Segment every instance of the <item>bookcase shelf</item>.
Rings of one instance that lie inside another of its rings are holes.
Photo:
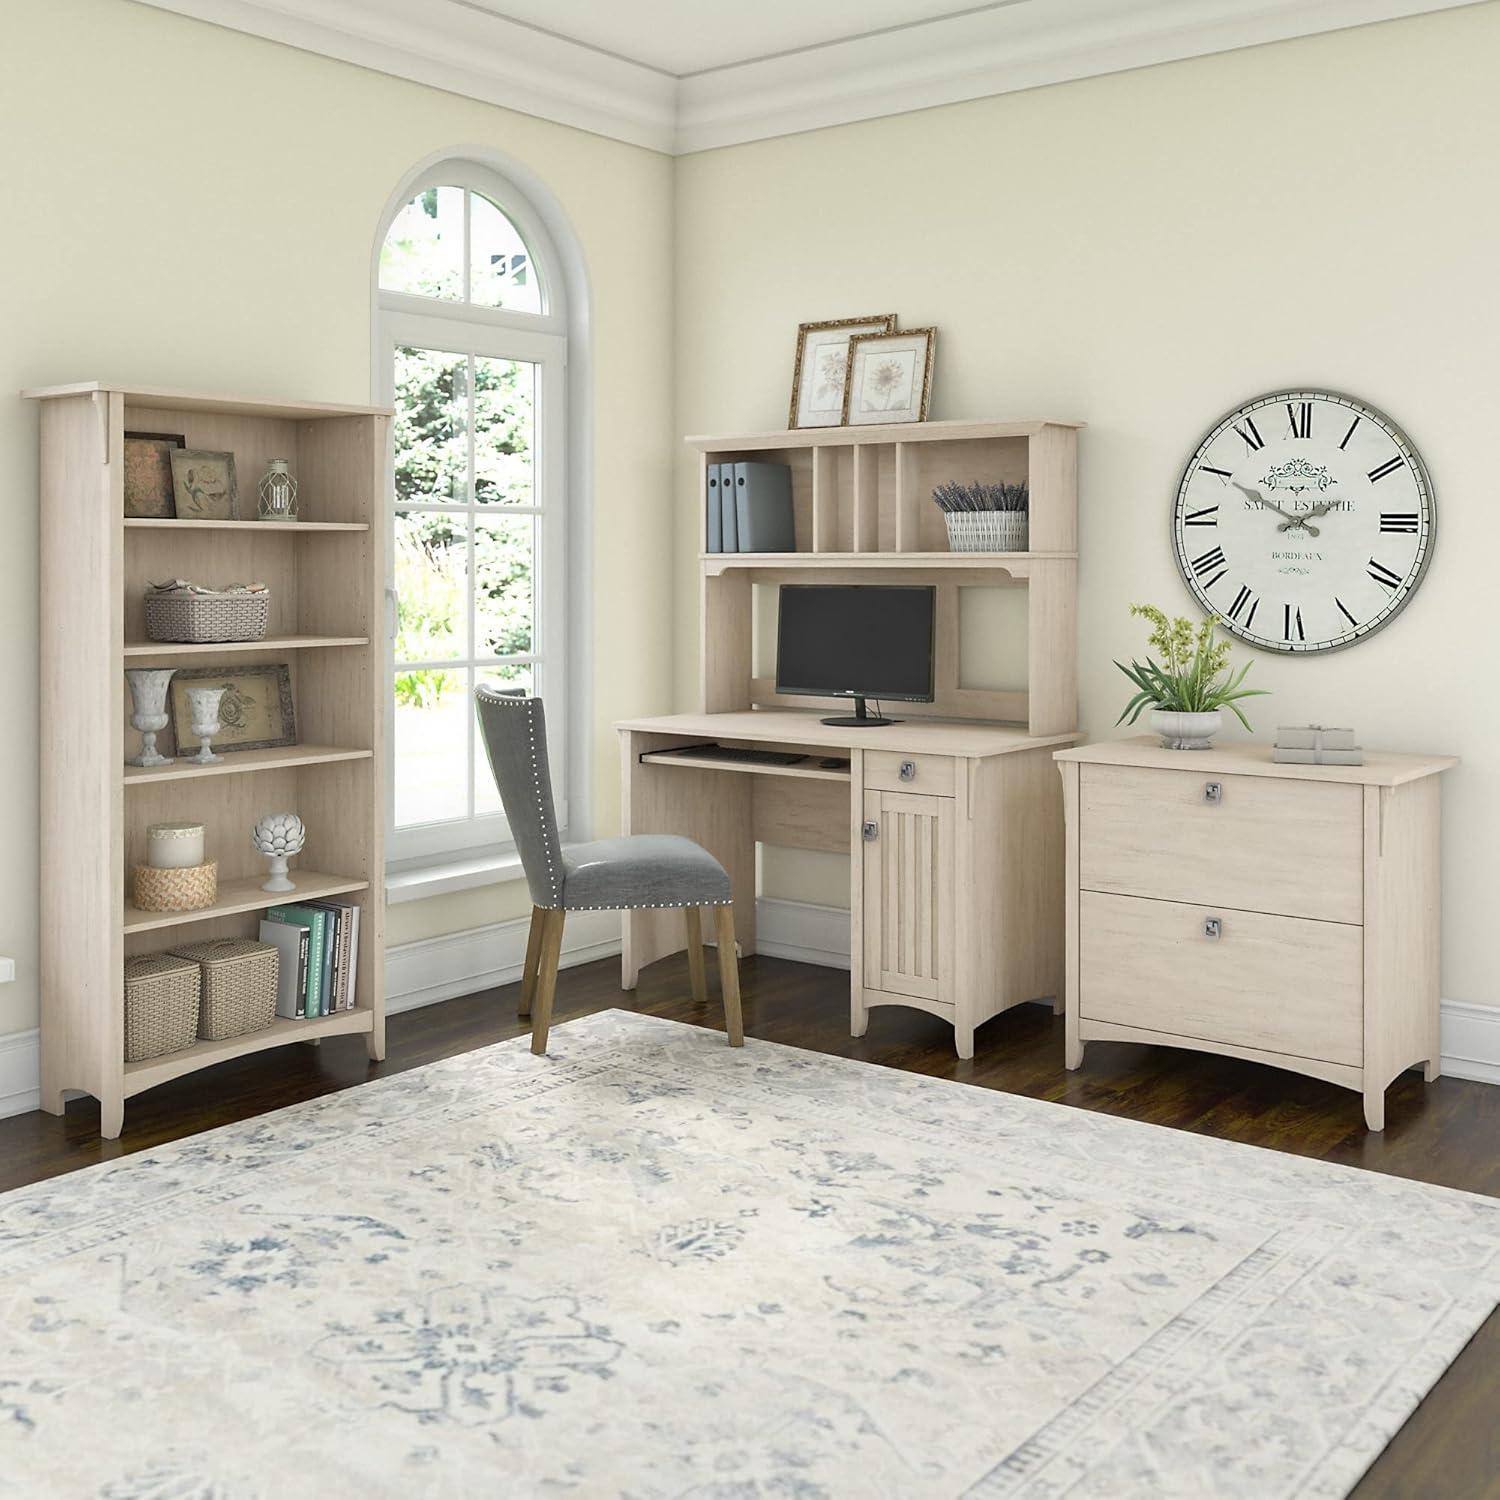
[[[27,392],[39,406],[41,587],[60,607],[48,612],[42,643],[41,1098],[43,1109],[61,1114],[66,1090],[84,1090],[99,1099],[101,1134],[119,1135],[126,1096],[228,1058],[341,1031],[363,1033],[372,1059],[384,1056],[384,868],[386,680],[380,642],[386,624],[384,496],[390,412],[382,408],[259,399],[87,382]],[[355,1008],[124,1064],[124,960],[190,939],[257,936],[261,913],[275,903],[351,895],[361,908]],[[130,724],[124,669],[136,665],[191,667],[285,663],[303,744],[230,754],[204,767],[182,758],[158,767],[128,766],[139,742]],[[244,498],[273,457],[291,461],[304,519],[294,522],[124,517],[124,436],[135,431],[179,434],[187,447],[234,452]],[[209,583],[264,581],[271,598],[268,635],[253,642],[173,643],[145,640],[143,595],[147,584],[169,576]],[[184,914],[138,911],[129,902],[131,866],[144,861],[147,826],[165,820],[201,821],[221,879],[212,907]],[[267,864],[249,842],[253,820],[269,810],[298,812],[307,826],[306,869],[293,860],[294,893],[263,892]]]
[[[321,899],[328,896],[367,890],[370,882],[295,868],[292,873],[296,888],[294,892],[270,893],[260,889],[266,874],[220,883],[217,901],[212,906],[184,912],[143,911],[126,902],[124,906],[123,933],[130,935],[171,927],[214,921],[222,917],[263,910],[279,904]]]
[[[757,706],[806,706],[817,700],[780,698],[772,675],[755,671],[755,589],[799,581],[931,583],[938,593],[932,704],[902,704],[902,714],[1022,722],[1034,736],[1067,732],[1076,726],[1077,435],[1082,423],[1041,420],[963,421],[795,430],[686,439],[700,455],[700,569],[704,635],[702,708],[706,712],[730,712]],[[708,464],[751,460],[783,463],[790,472],[796,551],[782,553],[708,552],[705,520]],[[968,688],[962,680],[960,591],[966,587],[1021,588],[1026,592],[1027,678],[1024,689]],[[979,553],[951,551],[942,514],[930,498],[937,484],[950,480],[1028,483],[1030,551]]]

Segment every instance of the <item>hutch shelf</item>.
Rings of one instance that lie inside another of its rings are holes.
[[[385,576],[382,507],[389,412],[383,408],[227,398],[188,392],[90,382],[24,392],[39,403],[41,590],[48,601],[41,646],[41,1006],[42,1106],[59,1114],[70,1089],[98,1098],[104,1137],[120,1134],[125,1099],[174,1077],[252,1052],[340,1033],[363,1034],[371,1058],[384,1056],[383,930],[384,718],[387,695],[381,656]],[[354,1009],[311,1020],[278,1020],[264,1030],[129,1064],[124,1062],[123,970],[126,957],[212,937],[257,935],[261,913],[274,903],[352,894],[363,907]],[[205,767],[182,760],[149,769],[125,764],[137,749],[123,669],[138,666],[210,667],[221,661],[288,664],[299,742],[283,748],[234,752]],[[253,506],[256,481],[272,457],[291,459],[307,521],[281,522],[125,518],[123,511],[123,439],[133,431],[180,434],[188,447],[235,452],[242,506]],[[147,583],[172,576],[217,583],[258,579],[271,588],[271,624],[260,642],[201,645],[156,643],[145,637],[143,593]],[[186,913],[143,912],[129,902],[129,868],[144,861],[147,825],[162,820],[202,820],[219,873],[218,900],[207,909]],[[251,847],[250,828],[262,812],[295,810],[307,826],[306,847],[293,863],[294,895],[264,892],[265,862]]]

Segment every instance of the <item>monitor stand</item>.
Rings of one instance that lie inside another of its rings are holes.
[[[901,722],[900,720],[873,715],[867,713],[865,696],[855,696],[855,715],[823,718],[821,722],[827,726],[856,728],[884,726]]]

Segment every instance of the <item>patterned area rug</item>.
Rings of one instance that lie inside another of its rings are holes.
[[[853,1497],[1330,1497],[1346,1493],[1500,1298],[1500,1202],[755,1041],[734,1052],[714,1032],[613,1011],[556,1028],[547,1060],[509,1042],[0,1197],[0,1496],[117,1500],[283,1500],[287,1497],[618,1496],[631,1500]]]

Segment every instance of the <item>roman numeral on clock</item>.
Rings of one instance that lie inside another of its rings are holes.
[[[1351,626],[1358,630],[1359,625],[1358,621],[1349,610],[1336,595],[1334,601],[1339,610],[1348,621]]]
[[[1345,434],[1339,445],[1341,451],[1346,449],[1349,442],[1353,436],[1361,420],[1360,416],[1355,416]]]
[[[1205,575],[1212,573],[1202,585],[1205,590],[1221,579],[1227,570],[1226,565],[1227,561],[1221,547],[1215,547],[1192,561],[1191,566],[1196,577],[1201,580],[1205,579]]]
[[[1306,639],[1300,607],[1293,612],[1293,607],[1289,604],[1284,604],[1284,640],[1289,641],[1296,639],[1302,642]]]
[[[1400,585],[1402,581],[1401,576],[1373,558],[1369,561],[1367,572],[1377,583],[1394,592]]]
[[[1297,439],[1310,439],[1312,435],[1312,425],[1313,403],[1304,401],[1300,403],[1285,403],[1290,422],[1291,436]]]
[[[1249,451],[1257,451],[1265,446],[1252,417],[1246,416],[1243,425],[1235,424],[1234,430],[1246,444]]]
[[[1207,464],[1203,464],[1201,468],[1203,472],[1213,474],[1221,478],[1221,482],[1227,482],[1231,477],[1231,471]]]
[[[1252,625],[1258,603],[1247,586],[1241,586],[1227,613],[1228,619],[1241,623],[1247,631]],[[1240,620],[1241,613],[1244,613],[1244,620]]]
[[[1183,524],[1187,526],[1217,526],[1217,515],[1219,507],[1215,505],[1188,512]]]
[[[1403,456],[1397,455],[1383,464],[1370,471],[1368,477],[1371,483],[1376,482],[1401,468],[1405,461]]]
[[[1393,512],[1382,512],[1380,519],[1380,532],[1385,533],[1417,533],[1419,529],[1419,513]]]

